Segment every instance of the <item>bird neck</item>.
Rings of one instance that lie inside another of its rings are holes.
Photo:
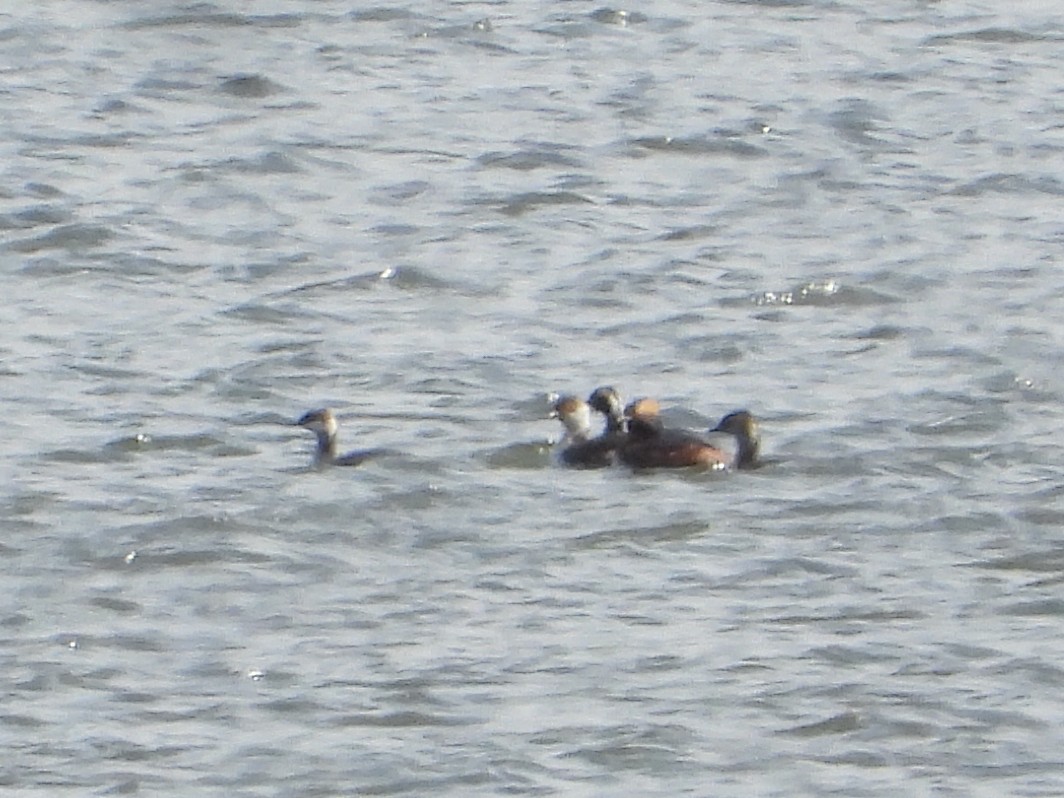
[[[663,428],[660,418],[654,417],[641,417],[637,416],[627,420],[627,425],[628,433],[632,438],[639,439],[647,439],[660,434]]]
[[[758,437],[748,433],[744,433],[736,436],[738,444],[737,467],[741,468],[749,466],[756,462],[759,456],[759,452],[760,442]]]
[[[566,433],[562,443],[565,445],[577,444],[585,442],[590,439],[591,436],[589,423],[571,420],[565,425]]]
[[[320,464],[333,462],[336,458],[337,454],[337,443],[335,434],[323,429],[319,429],[314,431],[317,437],[317,447],[315,461]]]

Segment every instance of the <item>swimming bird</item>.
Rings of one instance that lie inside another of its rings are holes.
[[[748,410],[738,410],[725,415],[717,425],[709,433],[723,433],[733,436],[735,441],[736,452],[729,466],[739,469],[749,469],[756,468],[761,465],[760,456],[760,432],[758,420]]]
[[[632,402],[624,409],[628,424],[628,436],[618,451],[620,461],[634,468],[671,468],[701,466],[717,469],[726,467],[731,460],[725,452],[709,443],[697,434],[684,430],[665,428],[660,417],[660,406],[656,399],[646,398]]]
[[[350,452],[340,456],[337,455],[337,439],[338,425],[334,415],[330,409],[324,408],[305,413],[295,424],[316,433],[317,441],[317,446],[313,462],[315,466],[321,467],[330,465],[345,466],[353,466],[361,464],[374,453],[368,450]]]
[[[588,403],[574,396],[567,395],[559,398],[554,404],[552,415],[560,420],[565,428],[566,432],[558,447],[559,457],[564,464],[572,467],[591,468],[605,467],[613,464],[618,441],[609,432],[597,437],[591,437],[591,409]]]
[[[605,415],[606,419],[606,433],[623,434],[627,432],[627,421],[622,400],[618,392],[612,386],[601,386],[593,391],[588,400],[588,404],[595,410]]]

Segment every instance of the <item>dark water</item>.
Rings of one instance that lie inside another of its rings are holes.
[[[674,2],[622,10],[584,2],[403,5],[77,2],[33,4],[0,13],[0,238],[4,438],[0,472],[3,789],[9,795],[841,795],[1057,795],[1064,792],[1061,399],[1062,118],[1064,13],[1053,3]],[[661,398],[672,421],[698,428],[743,405],[762,417],[772,467],[742,474],[569,472],[552,465],[547,395],[604,385]],[[310,471],[311,436],[290,425],[305,410],[329,404],[342,419],[343,444],[397,451],[356,470]]]

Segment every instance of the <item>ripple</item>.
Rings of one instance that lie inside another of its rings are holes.
[[[645,151],[671,154],[700,156],[715,155],[726,155],[744,159],[761,158],[768,156],[768,150],[731,135],[675,137],[670,136],[637,138],[630,142],[631,146]]]
[[[644,14],[637,11],[633,12],[622,10],[607,8],[602,8],[591,12],[590,17],[595,21],[604,24],[622,26],[622,27],[634,24],[638,24],[647,22],[649,18]]]
[[[143,607],[140,603],[109,597],[100,596],[91,601],[91,605],[122,615],[129,615],[138,613],[142,611]]]
[[[304,294],[315,294],[328,295],[332,293],[342,293],[352,290],[365,291],[391,287],[402,291],[421,292],[453,292],[476,296],[491,293],[489,288],[441,278],[433,272],[417,266],[391,266],[379,271],[369,272],[327,280],[308,282],[275,294],[274,296],[298,296]]]
[[[50,250],[81,250],[100,247],[115,238],[115,233],[111,228],[92,224],[69,224],[60,226],[42,235],[33,238],[17,240],[7,244],[7,248],[13,251],[23,253],[33,253]]]
[[[400,206],[431,190],[432,186],[430,182],[422,180],[412,180],[375,188],[370,195],[371,201],[378,205],[386,207]]]
[[[490,468],[497,469],[535,470],[550,467],[552,460],[552,445],[548,442],[530,442],[510,444],[490,451],[483,456],[485,461]]]
[[[360,727],[397,728],[453,727],[470,725],[479,722],[475,719],[450,716],[414,711],[400,711],[388,713],[362,713],[345,715],[334,718],[330,724],[340,728]]]
[[[823,720],[786,729],[776,733],[800,738],[851,733],[865,727],[860,715],[856,712],[846,711]]]
[[[137,18],[123,24],[123,28],[134,31],[145,29],[159,28],[202,27],[206,29],[219,28],[261,27],[270,28],[294,28],[301,24],[303,16],[291,14],[251,15],[210,11],[206,4],[201,11],[170,14],[154,17]]]
[[[373,6],[368,8],[350,12],[349,16],[353,20],[359,22],[389,22],[421,19],[420,15],[415,13],[407,8],[391,6]]]
[[[1064,549],[1051,549],[1047,550],[1026,552],[1015,555],[974,562],[970,563],[971,566],[993,570],[1014,571],[1030,571],[1040,573],[1064,572]]]
[[[300,174],[303,170],[292,157],[283,152],[272,151],[250,158],[233,158],[211,165],[206,168],[223,173],[228,172],[258,175],[269,175]]]
[[[927,45],[950,44],[956,42],[971,42],[1001,44],[1027,44],[1041,42],[1059,42],[1064,41],[1064,37],[1057,32],[1041,32],[1037,33],[1014,28],[994,27],[990,27],[945,34],[939,34],[926,39]]]
[[[544,192],[538,191],[518,194],[505,199],[500,207],[500,211],[506,216],[519,216],[546,206],[586,205],[595,204],[592,199],[583,195],[567,191]]]
[[[999,194],[1046,195],[1054,197],[1064,195],[1064,182],[1055,177],[1047,175],[1032,176],[1009,173],[994,173],[960,184],[947,193],[962,197],[976,197]]]
[[[710,523],[700,520],[670,522],[659,526],[651,526],[607,529],[583,535],[573,539],[570,545],[577,550],[592,550],[602,548],[614,548],[620,543],[654,544],[684,541],[704,536],[711,528]]]
[[[105,452],[129,454],[164,452],[196,452],[207,451],[216,456],[233,453],[229,443],[223,439],[207,433],[196,433],[184,435],[157,435],[146,433],[138,433],[131,436],[126,436],[109,442],[105,447]]]
[[[260,99],[280,93],[284,91],[284,87],[261,75],[238,75],[223,80],[218,87],[220,92],[235,97],[249,99]]]
[[[872,305],[894,304],[898,299],[870,288],[849,286],[833,279],[802,284],[793,288],[780,291],[767,291],[753,297],[756,306],[792,306],[835,307],[862,307]]]
[[[565,145],[548,142],[537,142],[511,152],[491,152],[477,157],[477,164],[486,169],[507,169],[525,172],[545,168],[568,168],[573,169],[582,167],[582,162],[577,158],[575,149]]]
[[[32,206],[26,209],[6,214],[0,215],[0,230],[19,230],[42,226],[52,227],[62,225],[71,221],[74,214],[68,209],[48,204]]]
[[[1058,599],[1042,599],[1042,600],[1018,602],[1009,605],[999,610],[1003,615],[1023,617],[1064,616],[1064,600]]]

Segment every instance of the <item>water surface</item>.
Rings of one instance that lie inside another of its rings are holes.
[[[537,6],[508,3],[354,6],[335,2],[39,4],[0,14],[0,177],[4,414],[0,497],[5,750],[0,782],[11,795],[898,795],[1058,795],[1064,788],[1060,686],[1064,499],[1060,486],[1061,194],[1062,13],[1052,4],[724,2],[613,8],[580,1]],[[737,406],[759,414],[774,467],[738,474],[565,471],[553,465],[547,395],[607,385],[661,399],[672,422],[703,429]],[[310,470],[311,439],[291,421],[324,404],[341,416],[343,445],[399,452],[356,469]]]

